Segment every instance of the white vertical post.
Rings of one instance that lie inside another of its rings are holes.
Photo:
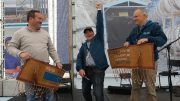
[[[0,67],[1,73],[0,71],[1,78],[5,78],[5,74],[4,70],[5,72],[4,68],[5,70],[4,65],[4,56],[3,53],[4,55],[3,49],[4,51],[4,29],[3,25],[5,24],[3,24],[4,18],[4,4],[2,0],[0,0]]]
[[[48,0],[48,28],[50,37],[54,45],[56,50],[57,50],[57,0]],[[54,63],[53,62],[53,61],[50,57],[50,64]]]
[[[57,0],[48,0],[48,23],[49,27],[48,25],[49,31],[49,33],[53,43],[54,44],[56,49],[57,49]]]

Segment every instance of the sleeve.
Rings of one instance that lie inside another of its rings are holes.
[[[160,25],[158,24],[156,24],[154,29],[153,36],[149,36],[148,38],[149,42],[154,43],[155,46],[160,47],[164,45],[167,41],[167,38]]]
[[[104,43],[104,31],[103,18],[102,11],[100,10],[99,9],[97,13],[97,17],[96,30],[96,36],[95,37],[100,40]]]
[[[7,49],[8,53],[16,57],[19,57],[19,55],[22,51],[19,49],[21,42],[21,34],[20,36],[18,32],[15,32],[13,35],[11,40],[9,44],[8,45]]]
[[[56,63],[60,62],[60,60],[58,56],[57,52],[54,47],[54,45],[52,43],[50,36],[48,36],[48,51],[50,55],[50,56],[54,61]]]
[[[76,69],[79,73],[79,70],[83,68],[83,56],[84,58],[83,52],[84,54],[83,49],[83,45],[82,45],[77,56]]]

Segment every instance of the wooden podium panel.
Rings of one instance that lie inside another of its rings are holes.
[[[23,81],[24,82],[31,83],[32,85],[48,88],[56,90],[59,88],[59,85],[65,72],[65,71],[56,67],[43,62],[38,60],[33,59],[29,59],[25,64],[23,68],[19,74],[17,78],[17,80]]]
[[[114,49],[108,49],[108,53],[111,66],[113,69],[118,68],[127,68],[131,69],[135,68],[144,69],[155,69],[154,56],[154,48],[152,43],[145,43],[147,44],[135,45],[131,45],[128,47],[122,47]]]

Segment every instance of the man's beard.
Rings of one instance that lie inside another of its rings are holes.
[[[36,30],[40,30],[41,29],[41,25],[40,25],[36,27]]]
[[[41,28],[42,27],[37,27],[36,30],[40,30]]]

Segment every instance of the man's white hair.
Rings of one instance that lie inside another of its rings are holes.
[[[149,16],[148,15],[147,10],[144,8],[138,8],[134,11],[138,10],[142,11],[143,15]]]

